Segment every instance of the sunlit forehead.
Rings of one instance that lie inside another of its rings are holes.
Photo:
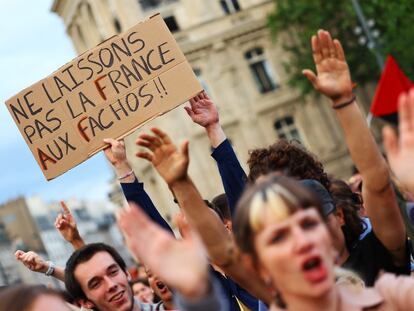
[[[275,184],[270,187],[256,194],[251,201],[250,213],[249,218],[252,229],[257,232],[263,228],[266,219],[270,219],[273,221],[279,222],[285,220],[292,212],[286,202],[287,200],[292,205],[296,206],[298,202],[294,196],[286,189],[279,185]]]

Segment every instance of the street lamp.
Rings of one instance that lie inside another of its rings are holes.
[[[375,21],[371,19],[367,21],[361,8],[358,0],[351,0],[353,6],[359,20],[361,27],[356,27],[354,31],[356,35],[361,35],[363,31],[364,36],[360,36],[358,42],[362,45],[367,44],[368,48],[373,52],[376,58],[377,63],[382,72],[384,65],[384,59],[383,55],[379,52],[378,47],[376,40],[379,36],[379,31],[376,29],[374,29]]]
[[[362,27],[358,27],[353,31],[358,35],[364,33],[365,36],[361,36],[358,43],[363,44],[367,43],[368,48],[374,53],[377,63],[382,73],[384,67],[384,58],[378,49],[378,45],[377,44],[376,39],[379,35],[379,31],[377,29],[373,29],[375,24],[374,20],[367,21],[361,8],[358,0],[350,0],[353,6],[361,26]],[[367,118],[368,127],[370,126],[372,119],[373,115],[369,111]]]

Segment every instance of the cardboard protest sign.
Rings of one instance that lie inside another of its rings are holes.
[[[82,162],[104,148],[103,137],[118,138],[123,137],[148,121],[178,106],[197,94],[202,88],[180,49],[160,15],[155,15],[147,20],[85,52],[50,75],[6,101],[6,106],[47,179],[53,179]]]

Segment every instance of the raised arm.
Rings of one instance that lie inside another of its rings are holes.
[[[312,48],[317,74],[308,69],[302,72],[309,80],[317,91],[329,98],[344,133],[346,142],[352,158],[362,177],[363,185],[362,193],[367,214],[371,220],[375,234],[392,255],[396,265],[403,265],[406,258],[406,234],[402,218],[399,211],[395,194],[391,182],[389,169],[376,144],[371,134],[364,117],[357,104],[355,96],[352,91],[352,83],[349,70],[341,44],[337,39],[333,40],[327,31],[319,30],[317,36],[312,37]]]
[[[180,150],[178,150],[167,135],[159,129],[153,128],[152,130],[155,135],[140,134],[137,144],[143,147],[146,147],[148,151],[136,153],[138,157],[144,158],[151,162],[160,175],[162,176],[173,193],[177,200],[191,226],[195,228],[200,234],[210,254],[215,255],[211,258],[227,258],[227,254],[221,254],[223,244],[231,243],[231,240],[218,216],[207,206],[187,173],[189,161],[188,152],[188,141],[183,143]]]
[[[404,189],[414,195],[414,88],[407,94],[402,94],[399,98],[399,139],[393,129],[389,126],[384,127],[383,132],[383,136],[384,146],[386,150],[388,161],[392,170],[402,185]]]
[[[123,140],[119,141],[112,139],[104,139],[104,142],[110,145],[104,150],[106,158],[111,163],[120,182],[122,190],[127,201],[136,203],[144,210],[151,219],[160,225],[160,226],[173,234],[173,232],[171,228],[158,211],[150,198],[144,189],[144,184],[138,181],[128,160],[126,154],[125,145]]]
[[[55,227],[59,232],[64,239],[71,244],[74,249],[76,250],[80,248],[85,245],[83,240],[78,231],[75,219],[72,214],[70,210],[67,206],[64,201],[60,202],[63,212],[64,213],[59,213],[55,221]]]
[[[204,91],[190,100],[190,107],[184,107],[193,122],[205,128],[207,134],[209,138],[211,146],[214,148],[212,155],[217,164],[227,198],[231,213],[233,216],[237,202],[241,195],[244,189],[246,179],[246,175],[241,166],[234,151],[219,122],[219,116],[217,108],[205,92]]]
[[[219,122],[219,116],[217,108],[208,96],[206,92],[204,91],[199,94],[190,100],[190,107],[184,107],[188,115],[189,115],[193,122],[205,128],[210,141],[212,147],[215,148],[219,146],[227,138]]]
[[[188,151],[188,142],[184,142],[179,151],[174,145],[166,134],[158,129],[152,128],[154,136],[144,134],[140,136],[137,142],[140,145],[147,148],[148,152],[139,152],[137,156],[144,158],[151,162],[166,182],[178,201],[189,223],[199,234],[208,253],[211,262],[223,269],[227,274],[252,294],[268,303],[272,300],[265,287],[255,275],[249,274],[242,265],[240,256],[232,235],[226,229],[216,213],[206,205],[187,172],[189,162]]]
[[[184,239],[180,241],[176,240],[149,219],[138,206],[131,204],[117,213],[118,224],[124,234],[128,248],[139,259],[153,272],[158,276],[170,287],[175,289],[183,297],[177,301],[182,302],[180,306],[180,310],[226,310],[226,307],[220,299],[220,295],[214,287],[208,272],[208,267],[202,246],[197,242],[197,238],[194,233],[184,235]],[[208,306],[211,309],[204,309]]]
[[[375,284],[375,290],[378,291],[383,298],[387,302],[385,305],[389,307],[383,309],[394,310],[414,310],[414,278],[407,276],[397,276],[390,273],[386,273],[380,277]]]
[[[63,282],[64,282],[64,268],[55,266],[53,269],[49,267],[51,267],[52,263],[44,260],[41,256],[34,252],[33,251],[25,252],[21,250],[17,250],[15,253],[15,258],[31,271],[45,274],[49,270],[50,275]]]

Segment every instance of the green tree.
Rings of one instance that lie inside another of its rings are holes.
[[[365,46],[360,45],[354,31],[359,24],[357,17],[350,0],[275,0],[275,10],[269,17],[268,22],[273,36],[282,46],[289,56],[284,65],[289,76],[289,84],[299,89],[303,95],[309,94],[313,89],[311,85],[302,74],[302,69],[313,68],[312,54],[310,44],[310,38],[319,29],[324,29],[330,31],[334,37],[338,38],[343,45],[352,74],[353,80],[359,85],[378,81],[380,72],[373,53]],[[393,55],[405,73],[414,81],[414,0],[400,0],[396,1],[384,0],[362,0],[360,4],[367,19],[374,19],[376,28],[381,33],[378,39],[379,49],[383,55]]]

